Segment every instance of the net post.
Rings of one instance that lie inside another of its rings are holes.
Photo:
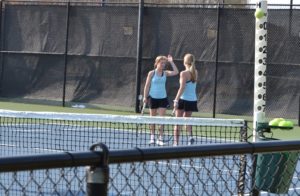
[[[107,196],[108,194],[109,172],[108,161],[108,155],[109,151],[107,146],[101,143],[96,143],[98,144],[93,144],[90,148],[91,151],[94,151],[96,147],[100,147],[102,150],[101,162],[100,165],[96,166],[90,166],[86,168],[86,181],[87,183],[86,188],[87,196],[96,196],[100,195],[103,196]]]
[[[267,4],[268,6],[267,0],[256,0],[256,8],[255,15],[256,19],[255,24],[255,60],[254,83],[254,101],[253,124],[253,142],[255,142],[257,138],[256,127],[257,129],[257,123],[264,123],[265,118],[266,98],[266,79],[267,57],[267,16],[268,18],[267,11]]]
[[[255,24],[255,60],[254,83],[254,101],[253,124],[253,142],[256,142],[258,139],[258,132],[262,125],[266,123],[265,115],[266,101],[266,80],[267,58],[267,23],[268,11],[267,9],[268,5],[267,0],[256,0],[256,4],[255,17],[256,17]],[[256,165],[257,155],[253,154],[252,173],[252,181],[251,185],[252,185],[251,195],[258,196],[260,191],[256,188],[255,181]]]
[[[299,103],[298,116],[298,125],[300,128],[300,95],[299,97]]]

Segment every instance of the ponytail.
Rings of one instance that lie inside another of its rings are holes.
[[[191,81],[194,82],[197,80],[196,72],[195,63],[192,63],[191,68],[190,66],[189,70],[191,73]]]
[[[195,59],[194,55],[190,54],[186,54],[184,58],[184,63],[188,65],[190,73],[191,73],[191,80],[192,82],[196,82],[197,81],[197,77],[196,73],[197,73],[195,65]]]

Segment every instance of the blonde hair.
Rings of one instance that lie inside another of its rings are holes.
[[[157,66],[157,64],[163,60],[167,61],[167,57],[166,56],[160,55],[161,56],[157,56],[155,60],[154,67],[155,69]]]
[[[187,65],[191,74],[191,81],[194,82],[197,80],[196,71],[197,71],[195,65],[195,59],[194,55],[190,54],[186,54],[184,57],[184,64]]]

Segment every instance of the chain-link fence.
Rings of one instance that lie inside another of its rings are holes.
[[[299,188],[299,153],[300,145],[299,141],[274,141],[272,142],[244,143],[175,147],[166,148],[162,150],[158,148],[151,148],[145,149],[137,148],[129,150],[114,150],[108,151],[106,146],[102,144],[94,144],[90,152],[68,152],[49,155],[37,155],[18,157],[0,158],[0,195],[111,195],[240,195],[271,195],[275,194],[294,195],[300,195]],[[99,146],[103,152],[95,151]]]
[[[199,110],[204,113],[251,115],[253,110],[255,26],[254,5],[242,5],[238,6],[194,3],[190,4],[120,3],[74,2],[2,1],[1,46],[1,97],[8,99],[71,105],[77,102],[94,105],[123,106],[138,107],[138,95],[142,92],[148,70],[152,70],[155,57],[161,54],[172,54],[179,69],[183,69],[182,60],[185,53],[193,53],[196,57],[199,74],[198,88]],[[266,112],[268,117],[298,118],[300,61],[299,52],[300,13],[297,5],[290,6],[272,5],[268,11],[268,36],[267,101]],[[178,75],[168,80],[167,87],[170,101],[174,97],[179,86]]]

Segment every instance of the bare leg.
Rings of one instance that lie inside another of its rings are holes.
[[[150,126],[150,143],[154,143],[155,135],[155,126],[156,125],[152,124]],[[150,116],[156,116],[157,114],[157,109],[150,109]]]
[[[179,143],[179,139],[181,128],[181,126],[177,125],[175,125],[174,128],[174,146],[177,146]],[[175,113],[176,115],[176,117],[182,117],[183,115],[183,110],[179,110],[177,109]]]
[[[159,108],[158,111],[159,116],[165,116],[166,112],[166,108]],[[164,127],[162,124],[159,128],[159,136],[161,140],[163,137],[163,133]]]
[[[192,126],[190,125],[186,125],[186,130],[189,136],[192,137]],[[183,117],[191,117],[192,116],[192,112],[184,112]]]

